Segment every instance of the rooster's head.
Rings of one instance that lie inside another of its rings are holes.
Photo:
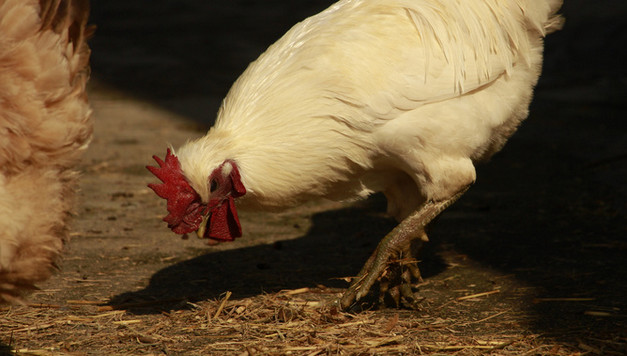
[[[209,238],[220,241],[230,241],[242,234],[241,227],[235,206],[234,199],[245,194],[246,190],[241,180],[237,164],[231,160],[226,160],[213,170],[207,179],[208,197],[205,202],[189,183],[184,175],[178,158],[168,148],[164,162],[158,156],[153,156],[160,167],[148,166],[146,167],[164,183],[147,185],[159,196],[167,200],[167,209],[169,214],[163,219],[175,233],[184,234],[196,231],[200,238]]]

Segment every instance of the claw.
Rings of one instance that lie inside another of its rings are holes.
[[[347,310],[355,303],[367,295],[374,283],[378,281],[380,290],[379,301],[381,305],[385,305],[385,297],[389,295],[398,307],[411,305],[410,308],[414,309],[416,300],[411,287],[413,281],[423,282],[415,259],[411,258],[410,243],[404,243],[399,246],[394,246],[394,239],[386,238],[379,245],[373,254],[368,260],[358,275],[353,279],[349,288],[341,298],[340,305],[342,309]]]

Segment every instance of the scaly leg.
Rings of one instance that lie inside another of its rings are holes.
[[[411,257],[411,245],[413,240],[420,239],[428,242],[425,232],[425,227],[444,210],[458,199],[470,187],[468,186],[448,199],[440,201],[428,201],[417,210],[406,218],[383,238],[358,275],[353,280],[349,288],[341,298],[340,305],[342,309],[348,309],[354,302],[358,301],[367,294],[372,286],[387,268],[388,264],[396,260]],[[420,272],[414,261],[406,265],[407,271],[402,271],[402,280],[399,292],[404,296],[409,297],[404,294],[412,294],[410,286],[411,276],[421,281]],[[389,288],[388,283],[383,283],[383,292]]]

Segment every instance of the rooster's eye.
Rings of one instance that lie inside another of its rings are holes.
[[[211,193],[215,191],[217,189],[218,185],[217,181],[215,179],[211,179],[210,186],[210,191]]]

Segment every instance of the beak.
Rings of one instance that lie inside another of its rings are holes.
[[[211,213],[210,212],[205,215],[204,215],[201,223],[196,231],[198,238],[203,239],[206,231],[208,221],[211,215]]]

